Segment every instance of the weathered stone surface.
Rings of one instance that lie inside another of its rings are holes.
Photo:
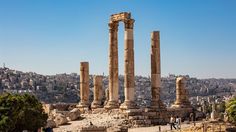
[[[103,94],[102,83],[103,76],[95,76],[94,79],[94,99],[92,103],[92,106],[90,106],[94,109],[97,108],[101,108],[102,106],[102,104],[101,103]]]
[[[68,124],[68,121],[65,115],[59,114],[56,115],[54,120],[57,126],[66,124],[67,122]]]
[[[128,116],[130,116],[141,115],[143,111],[141,110],[143,109],[127,109],[129,110],[125,110],[121,111],[124,112],[122,113]]]
[[[212,120],[214,120],[212,121],[216,120],[217,116],[218,118],[216,108],[216,106],[214,102],[212,105],[211,119]]]
[[[78,107],[88,107],[89,105],[89,63],[87,62],[81,62],[80,65],[80,99],[81,97]]]
[[[128,132],[128,127],[126,126],[114,126],[109,128],[108,127],[107,132]]]
[[[129,119],[132,120],[144,120],[145,118],[145,116],[129,116]]]
[[[55,121],[51,119],[48,119],[47,122],[46,127],[54,128],[58,126],[57,125]]]
[[[176,100],[174,104],[171,106],[174,108],[191,108],[191,107],[190,103],[188,99],[188,94],[186,88],[186,78],[184,77],[178,77],[176,80]]]
[[[85,126],[81,128],[79,132],[107,132],[107,128],[102,126],[97,126],[92,125],[88,126]]]
[[[118,100],[118,91],[119,91],[118,87],[119,82],[118,81],[118,43],[117,39],[118,23],[117,21],[111,21],[109,24],[110,31],[109,34],[109,69],[109,98],[107,103],[106,104],[105,108],[110,109],[117,108],[119,107]]]
[[[167,111],[167,116],[166,114],[167,119],[170,119],[171,115],[176,116],[182,117],[180,118],[183,120],[184,120],[188,119],[191,112],[194,112],[192,110],[194,109],[190,108],[186,108],[176,107],[171,107],[173,108],[168,108]],[[166,117],[161,117],[164,118]]]
[[[165,107],[160,99],[161,80],[161,70],[160,53],[160,35],[159,31],[155,31],[151,33],[151,96],[152,94],[151,108],[156,109],[154,110],[161,109],[165,109]]]
[[[51,107],[52,111],[53,109],[57,109],[59,111],[64,111],[68,110],[68,109],[70,105],[71,104],[63,103],[55,103],[57,104],[52,104]]]
[[[74,108],[74,109],[70,111],[67,115],[67,116],[69,119],[69,120],[73,121],[79,118],[81,113],[79,109],[78,108]]]
[[[50,114],[51,110],[53,110],[52,105],[50,104],[43,104],[43,108],[45,113]]]
[[[135,84],[134,77],[134,47],[133,34],[133,30],[134,20],[133,19],[129,19],[125,21],[125,49],[124,54],[125,52],[124,59],[125,63],[124,74],[124,85],[125,99],[124,103],[119,107],[122,109],[131,109],[136,108],[136,106],[134,100],[135,95],[135,91],[134,82]]]
[[[125,26],[125,50],[124,54],[125,53],[124,57],[125,65],[124,72],[125,70],[124,86],[125,100],[123,104],[122,104],[120,108],[122,109],[126,109],[135,108],[134,96],[135,92],[134,85],[134,52],[133,47],[134,49],[133,33],[133,29],[134,21],[135,20],[131,19],[131,14],[126,12],[122,12],[124,13],[115,14],[111,15],[111,18],[109,24],[110,32],[109,37],[110,35],[109,54],[109,100],[106,104],[105,108],[110,109],[118,108],[119,107],[118,100],[118,70],[118,44],[117,40],[118,24],[119,21],[123,21]]]
[[[125,12],[120,12],[122,13],[112,14],[110,18],[110,22],[116,22],[123,21],[127,19],[130,19],[131,17],[131,13]]]

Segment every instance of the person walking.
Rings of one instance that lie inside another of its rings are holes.
[[[172,116],[171,115],[170,122],[170,127],[171,131],[173,126],[176,130],[175,123],[175,118]]]
[[[181,118],[177,116],[176,119],[176,127],[179,129],[181,129],[180,125],[181,123]]]

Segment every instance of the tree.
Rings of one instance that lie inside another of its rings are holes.
[[[229,117],[229,120],[234,123],[236,123],[236,98],[234,98],[230,100],[226,105],[226,111]]]
[[[41,127],[45,126],[48,117],[46,113],[44,113],[42,105],[33,95],[25,94],[23,95],[6,93],[2,95],[0,95],[0,131],[3,132],[8,132],[21,131],[25,130],[34,131]]]
[[[220,102],[217,106],[217,111],[220,113],[224,113],[226,108],[225,103],[223,100],[222,102]]]

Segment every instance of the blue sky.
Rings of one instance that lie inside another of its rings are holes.
[[[112,14],[125,11],[130,12],[135,20],[134,30],[135,52],[135,74],[147,76],[150,74],[150,33],[155,30],[159,30],[161,34],[161,62],[162,76],[166,76],[170,73],[177,74],[188,74],[191,76],[201,78],[236,78],[236,0],[150,0],[146,1],[140,0],[131,0],[127,1],[121,0],[42,0],[0,0],[0,64],[6,63],[6,66],[15,69],[25,71],[33,71],[42,74],[71,73],[74,72],[79,73],[80,61],[90,61],[90,74],[108,74],[108,45],[109,39],[108,32],[108,26],[109,16]],[[119,73],[123,75],[124,69],[123,57],[124,51],[124,42],[123,38],[124,26],[121,22],[119,28]]]

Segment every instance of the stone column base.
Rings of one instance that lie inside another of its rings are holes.
[[[108,101],[104,107],[106,109],[112,109],[119,108],[119,104],[118,101]]]
[[[120,109],[125,110],[129,109],[133,109],[137,108],[136,104],[132,101],[125,101],[120,107]]]
[[[175,108],[192,108],[192,107],[189,101],[183,101],[179,102],[181,101],[177,101],[170,107]]]
[[[102,108],[101,101],[93,101],[91,105],[91,108],[95,109],[96,108]]]
[[[187,104],[174,104],[170,107],[173,108],[192,108],[192,106]]]
[[[151,101],[151,105],[150,108],[152,109],[161,110],[166,109],[166,107],[163,103],[162,101]]]
[[[81,102],[76,106],[79,108],[88,108],[89,107],[89,103],[85,102]]]
[[[210,115],[211,116],[211,120],[214,120],[212,121],[216,120],[217,116],[217,115],[216,111],[212,111]]]

